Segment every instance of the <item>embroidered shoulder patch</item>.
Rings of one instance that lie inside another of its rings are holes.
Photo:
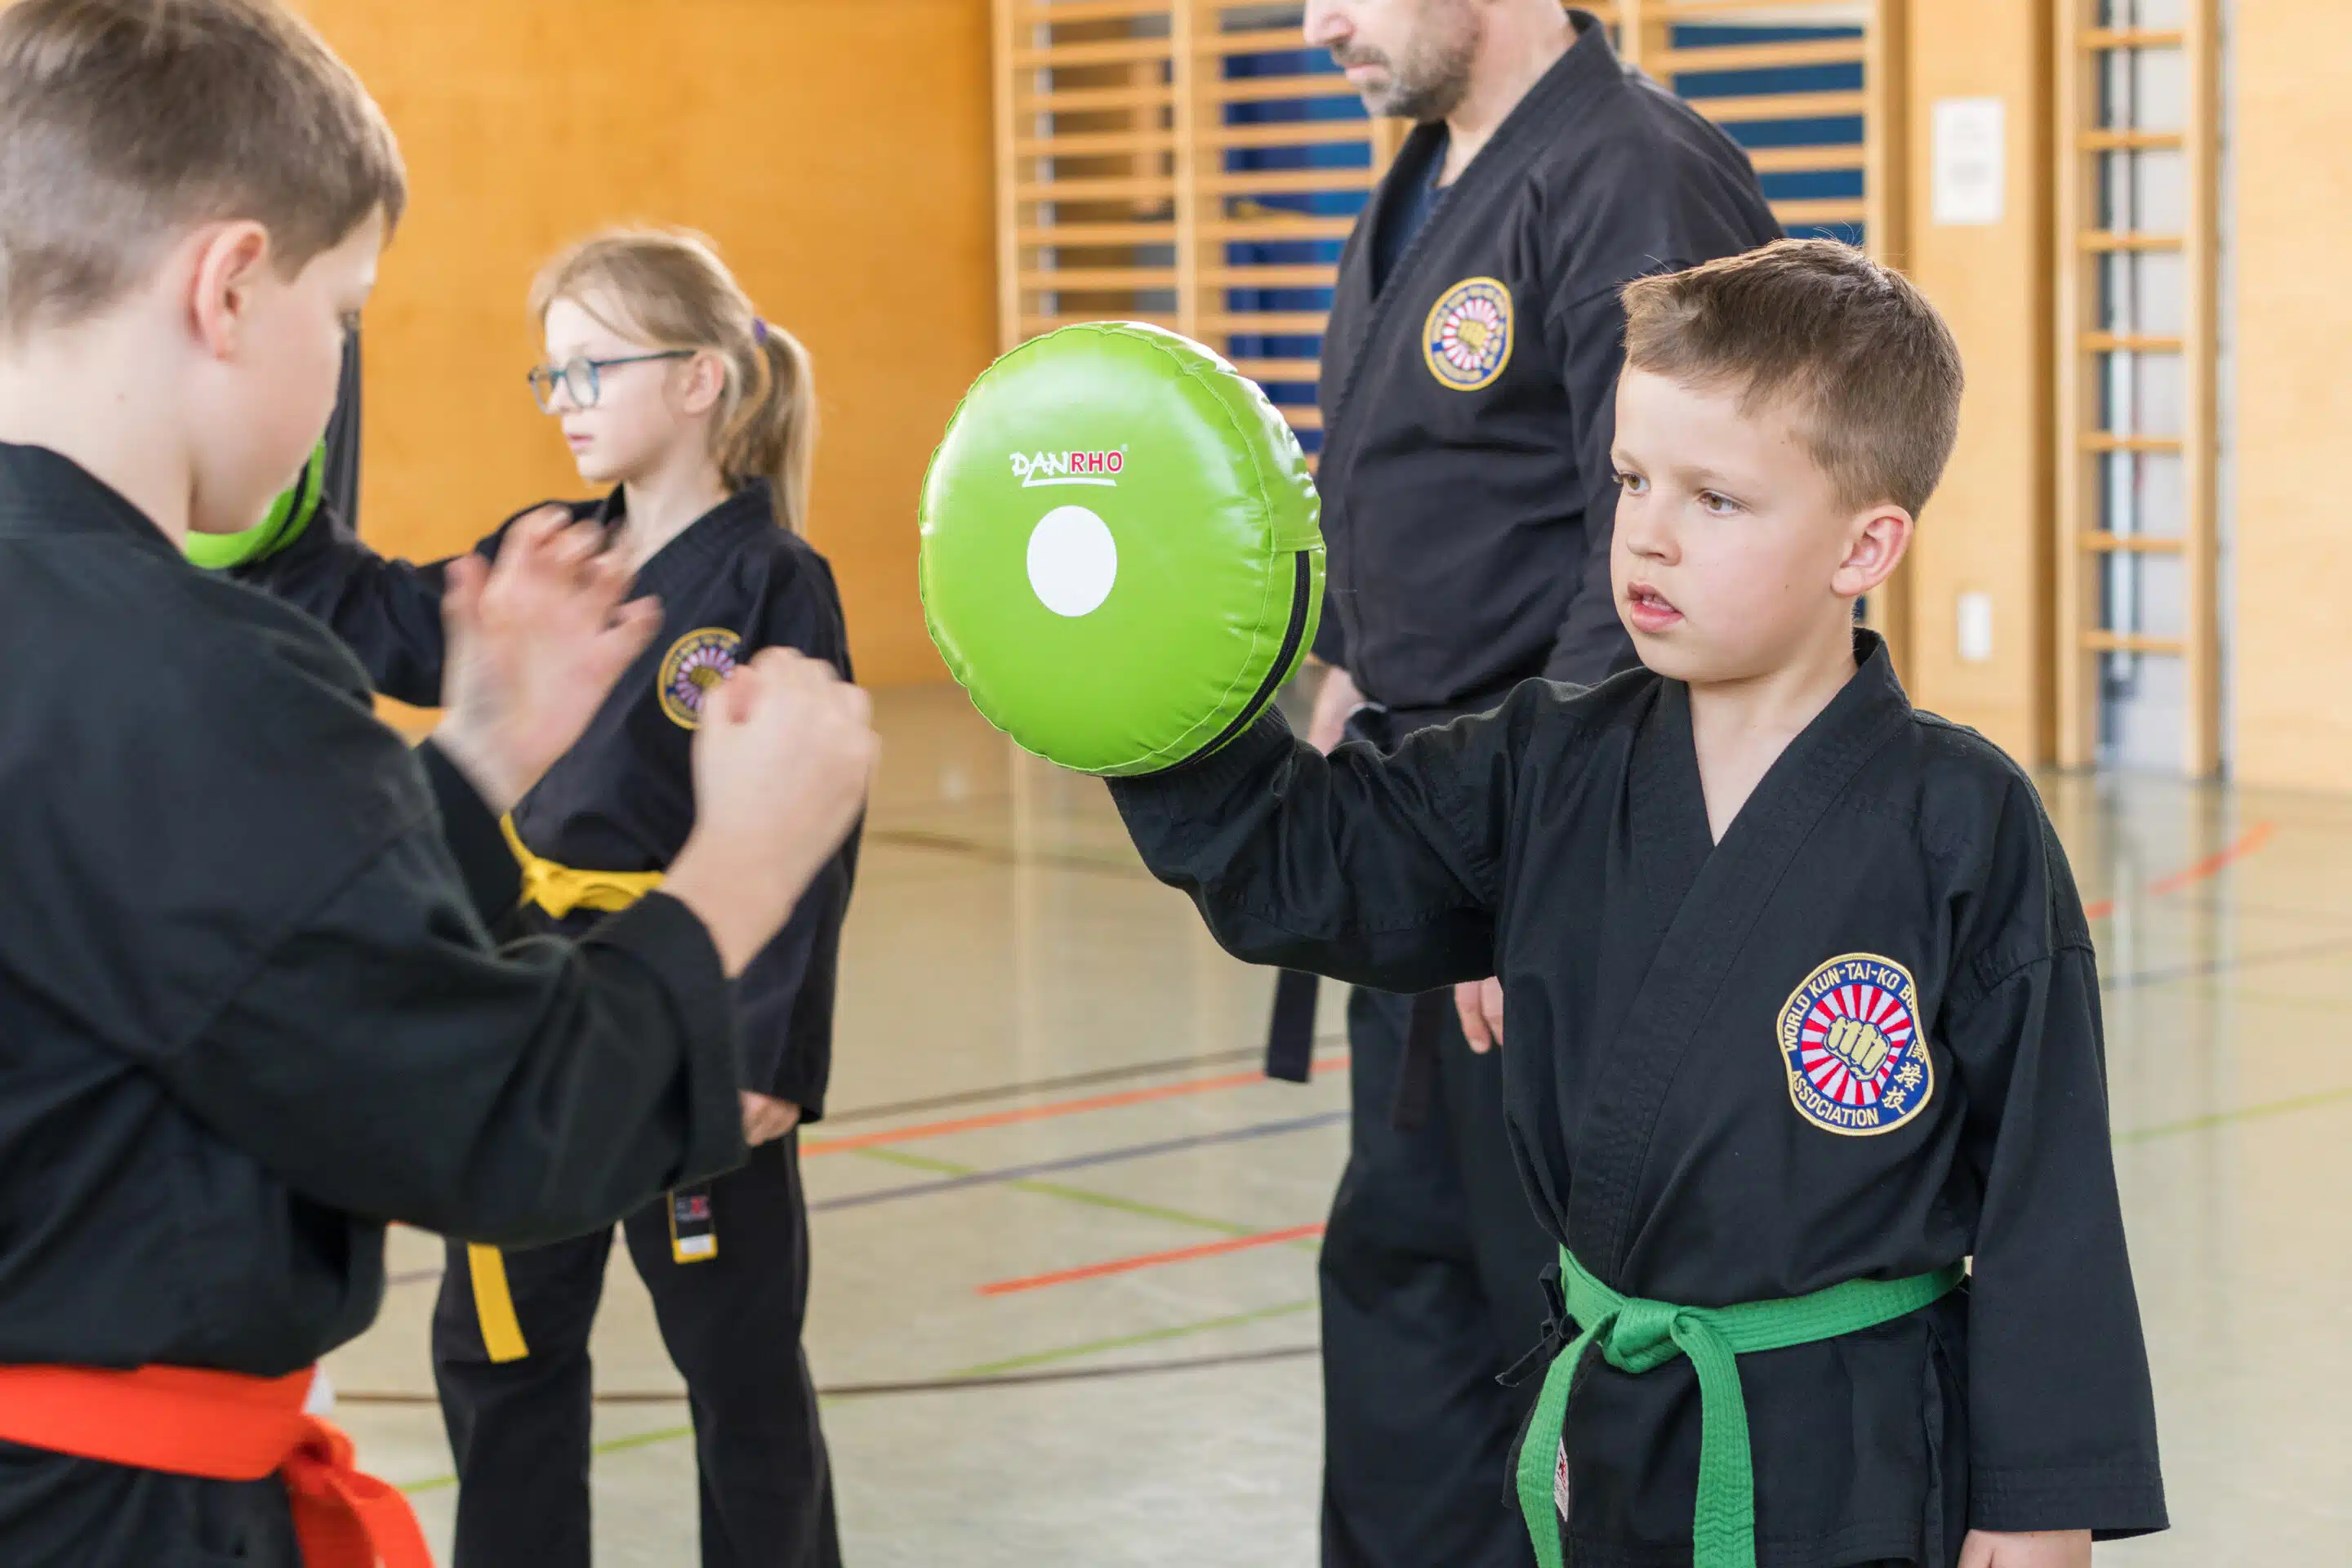
[[[1780,1015],[1777,1043],[1786,1064],[1790,1100],[1801,1117],[1828,1131],[1853,1137],[1890,1131],[1915,1118],[1929,1100],[1934,1089],[1933,1063],[1918,1022],[1916,984],[1904,965],[1874,954],[1844,954],[1821,965],[1791,994]]]
[[[656,679],[657,695],[665,714],[682,728],[698,729],[707,692],[727,679],[739,665],[741,645],[738,634],[724,628],[711,627],[694,630],[677,640],[664,658]]]
[[[1465,279],[1448,289],[1437,300],[1426,321],[1423,338],[1424,356],[1433,376],[1444,385],[1458,391],[1475,391],[1493,384],[1507,366],[1514,347],[1515,321],[1509,288],[1496,279],[1480,277]]]

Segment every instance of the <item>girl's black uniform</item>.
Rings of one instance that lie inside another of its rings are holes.
[[[631,1255],[654,1300],[666,1344],[688,1385],[700,1466],[705,1568],[827,1568],[839,1561],[828,1460],[801,1342],[808,1280],[807,1228],[793,1135],[754,1151],[744,1169],[640,1210],[625,1223]],[[689,750],[704,692],[761,647],[788,646],[851,673],[839,598],[824,558],[776,523],[768,486],[755,481],[693,523],[645,564],[634,592],[660,598],[664,626],[572,748],[513,811],[511,828],[530,856],[576,871],[660,873],[681,848],[694,822]],[[587,1568],[591,1380],[587,1345],[611,1247],[609,1230],[552,1246],[497,1253],[453,1240],[434,1326],[435,1367],[460,1480],[457,1568]],[[445,565],[385,561],[342,530],[318,522],[291,546],[248,574],[332,626],[389,697],[425,706],[441,698]],[[735,987],[744,1088],[796,1102],[809,1122],[824,1114],[838,942],[856,867],[855,838],[814,880],[782,932],[751,962]],[[596,909],[525,909],[537,929],[576,934],[607,918]],[[572,505],[575,518],[618,523],[622,495]],[[716,1255],[689,1261],[705,1211],[715,1232]],[[504,526],[477,551],[494,558]]]

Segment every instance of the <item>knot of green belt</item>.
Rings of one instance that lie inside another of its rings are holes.
[[[1516,1489],[1540,1568],[1563,1568],[1562,1531],[1554,1486],[1559,1439],[1575,1376],[1589,1350],[1597,1344],[1608,1364],[1637,1376],[1684,1355],[1695,1365],[1701,1395],[1702,1436],[1693,1536],[1695,1568],[1755,1568],[1753,1474],[1746,1410],[1736,1358],[1742,1354],[1822,1341],[1878,1326],[1923,1309],[1954,1289],[1965,1276],[1961,1265],[1895,1281],[1853,1279],[1800,1298],[1699,1309],[1623,1296],[1600,1281],[1563,1248],[1560,1269],[1566,1313],[1581,1330],[1548,1371],[1520,1454]]]

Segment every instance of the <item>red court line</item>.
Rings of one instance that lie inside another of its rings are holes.
[[[802,1157],[887,1145],[1185,1097],[1267,1082],[1261,1070],[1179,1081],[1164,1085],[1014,1109],[982,1115],[835,1138],[813,1139],[801,1145]],[[1317,1058],[1313,1066],[1318,1070],[1344,1069],[1349,1061],[1345,1052]]]
[[[2273,825],[2268,822],[2258,823],[2231,846],[2179,871],[2148,884],[2145,891],[2148,897],[2165,896],[2210,879],[2231,864],[2261,849],[2273,835]],[[2100,919],[2113,914],[2117,900],[2110,897],[2085,907],[2086,919]]]
[[[992,1297],[1016,1293],[1318,1237],[1326,1229],[1322,1221],[1308,1225],[1096,1264],[1025,1278],[998,1281],[979,1287],[978,1294]]]
[[[2183,870],[2152,884],[2147,891],[2153,895],[2168,894],[2211,877],[2229,865],[2260,849],[2273,834],[2273,825],[2264,821],[2256,825],[2234,844]]]
[[[883,1146],[1234,1089],[1265,1081],[1261,1072],[1250,1071],[1194,1079],[897,1129],[832,1138],[814,1138],[803,1143],[802,1157]],[[2147,896],[2165,896],[2213,877],[2228,866],[2261,849],[2273,835],[2273,824],[2259,822],[2232,845],[2192,865],[2147,885]],[[2111,898],[2085,906],[2085,918],[2099,919],[2112,914],[2117,901]],[[1345,1069],[1349,1059],[1345,1052],[1316,1058],[1318,1069]]]

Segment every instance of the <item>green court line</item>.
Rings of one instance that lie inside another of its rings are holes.
[[[1058,1198],[1139,1217],[1151,1218],[1230,1237],[1252,1236],[1263,1227],[1227,1221],[1055,1182],[1026,1179],[1000,1184],[1007,1189]],[[850,1152],[904,1167],[952,1177],[980,1174],[980,1168],[880,1147],[865,1147]],[[1312,1249],[1320,1244],[1311,1241],[1290,1244]]]
[[[2114,1141],[2118,1143],[2133,1143],[2298,1111],[2352,1099],[2352,1088],[2342,1088],[2188,1119],[2116,1134]]]
[[[605,1441],[592,1447],[592,1455],[602,1456],[640,1447],[663,1444],[694,1436],[692,1426],[679,1426]],[[452,1474],[404,1484],[397,1488],[402,1493],[412,1496],[451,1488],[457,1485],[458,1478]]]
[[[961,1368],[944,1374],[941,1381],[982,1379],[1066,1361],[1292,1316],[1313,1310],[1318,1303],[1309,1300],[1129,1335],[1102,1339]],[[2117,1143],[2136,1143],[2352,1100],[2352,1086],[2210,1114],[2116,1134]],[[1008,1186],[1225,1234],[1247,1234],[1250,1227],[1052,1183],[1016,1182]],[[679,1426],[596,1443],[591,1452],[598,1457],[691,1437],[691,1426]],[[864,1149],[856,1152],[905,1167],[950,1176],[973,1173],[973,1169],[924,1156],[881,1149]],[[457,1478],[448,1475],[406,1483],[398,1488],[404,1494],[417,1495],[453,1487]]]
[[[1117,1350],[1131,1348],[1292,1315],[1315,1309],[1311,1300],[1258,1310],[1045,1351],[951,1371],[941,1375],[941,1381],[978,1379]],[[1030,1179],[1005,1183],[1004,1187],[1226,1236],[1252,1236],[1260,1228],[1058,1183]],[[979,1168],[888,1148],[866,1147],[850,1152],[899,1167],[948,1176],[977,1175]],[[592,1455],[604,1455],[691,1437],[693,1427],[682,1425],[611,1440],[592,1447]],[[455,1475],[447,1475],[404,1484],[398,1489],[412,1496],[456,1486]],[[1320,1244],[1310,1238],[1288,1245],[1312,1251]]]
[[[1318,1304],[1313,1299],[1218,1318],[1052,1349],[959,1369],[943,1374],[940,1382],[974,1381],[1098,1353],[1157,1343],[1229,1328],[1242,1327],[1314,1310]],[[591,1455],[603,1456],[691,1437],[691,1425],[667,1427],[594,1444]],[[417,1495],[455,1487],[457,1477],[446,1475],[403,1484],[397,1489],[406,1495]]]
[[[945,1375],[950,1380],[993,1376],[1095,1353],[1141,1346],[1219,1330],[1253,1324],[1316,1310],[1317,1300],[1307,1300],[1248,1312],[1045,1351],[964,1368]]]

